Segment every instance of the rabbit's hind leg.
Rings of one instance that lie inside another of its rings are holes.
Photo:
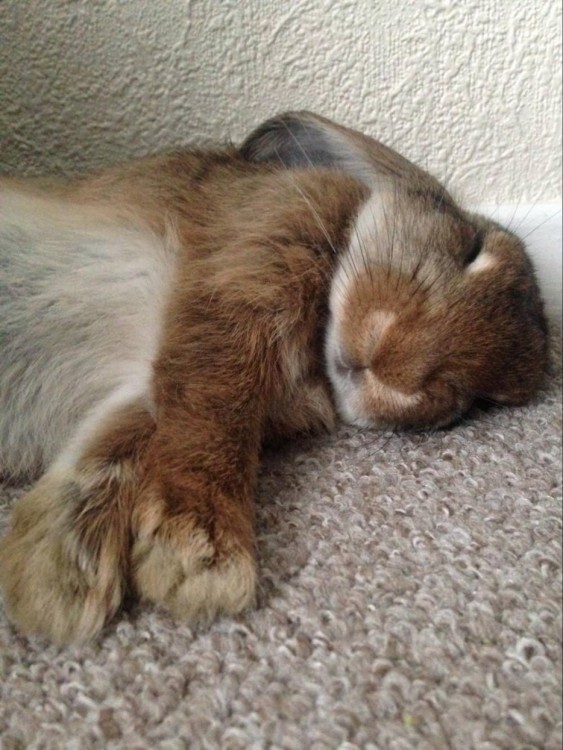
[[[128,398],[117,391],[91,413],[60,457],[30,491],[15,506],[10,530],[0,547],[0,581],[8,614],[22,631],[46,636],[58,643],[79,642],[93,638],[121,605],[127,583],[130,543],[130,511],[140,482],[141,460],[154,429],[154,423],[143,397]]]

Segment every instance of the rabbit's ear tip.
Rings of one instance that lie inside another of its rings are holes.
[[[325,167],[344,172],[371,188],[375,186],[381,178],[405,178],[433,186],[435,181],[424,172],[396,152],[370,137],[306,110],[285,112],[265,121],[252,132],[240,147],[239,152],[244,159],[256,163],[270,163],[289,168],[306,168]]]
[[[325,143],[317,116],[308,112],[297,112],[289,111],[269,119],[256,128],[238,149],[241,156],[249,161],[261,163],[266,162],[278,164],[284,167],[300,167],[331,166],[334,161],[327,144]]]

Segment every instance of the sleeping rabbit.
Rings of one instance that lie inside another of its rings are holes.
[[[283,114],[262,124],[241,146],[202,151],[183,150],[151,157],[64,182],[0,180],[0,472],[7,478],[38,478],[31,491],[16,503],[9,533],[0,543],[0,576],[7,612],[20,629],[64,643],[92,638],[117,611],[127,590],[192,623],[239,611],[253,603],[256,581],[253,501],[261,449],[266,441],[333,427],[337,418],[361,427],[442,427],[461,417],[478,398],[521,405],[536,394],[547,360],[547,327],[533,269],[519,238],[494,222],[461,209],[437,180],[379,142],[309,112]]]

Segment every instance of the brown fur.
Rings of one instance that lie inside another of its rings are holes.
[[[343,247],[350,219],[365,191],[347,176],[327,173],[278,176],[266,167],[249,167],[230,155],[170,154],[81,181],[69,188],[68,199],[83,205],[110,205],[112,215],[147,224],[162,236],[173,225],[182,249],[159,357],[154,366],[155,423],[141,403],[117,413],[85,450],[73,475],[44,477],[17,507],[10,532],[0,552],[0,570],[8,612],[24,631],[47,634],[58,642],[87,640],[115,613],[129,581],[140,596],[168,607],[176,616],[204,621],[220,612],[233,613],[253,602],[255,585],[253,513],[252,502],[262,441],[333,425],[334,415],[319,344],[334,256],[332,247]],[[304,193],[319,217],[314,225]],[[204,183],[196,176],[205,170]]]
[[[257,212],[247,216],[236,204],[224,212],[224,220],[199,228],[198,257],[180,269],[177,289],[166,325],[167,334],[155,367],[155,400],[158,406],[158,429],[147,451],[144,485],[135,509],[134,525],[138,539],[132,551],[135,585],[142,596],[168,605],[176,613],[190,613],[191,619],[205,619],[219,611],[231,612],[251,602],[254,594],[254,540],[252,503],[261,446],[267,435],[305,431],[333,421],[318,350],[319,329],[334,257],[320,228],[307,227],[307,244],[303,243],[304,222],[311,223],[292,178],[285,185],[267,175],[247,182],[245,190],[254,191],[251,201]],[[339,178],[328,174],[320,178],[302,174],[298,190],[306,190],[324,225],[329,220],[342,232],[351,208],[362,193],[352,183],[344,193]],[[245,583],[239,590],[234,584],[214,597],[204,590],[211,576],[218,580],[226,569]],[[168,581],[162,580],[162,559],[167,559]],[[261,216],[269,228],[259,226]],[[230,198],[221,194],[223,204]]]
[[[400,425],[420,426],[447,424],[467,410],[477,396],[514,404],[524,404],[536,390],[543,374],[547,355],[547,341],[541,303],[529,262],[517,238],[488,225],[483,248],[496,263],[486,274],[463,274],[463,256],[483,221],[458,213],[443,212],[431,219],[425,202],[408,197],[412,224],[395,228],[395,254],[404,254],[406,271],[391,270],[386,265],[359,271],[349,295],[353,303],[347,307],[344,325],[348,361],[358,371],[369,369],[385,385],[404,395],[425,394],[418,403],[400,412]],[[378,310],[395,314],[396,320],[376,343],[366,332],[374,306],[373,299],[378,299]],[[366,386],[363,409],[377,414],[380,421],[394,426],[398,421],[397,407],[383,404]],[[426,247],[427,261],[414,267],[407,265],[408,246]],[[395,204],[406,197],[395,193]]]
[[[8,614],[27,631],[47,635],[58,643],[87,640],[97,633],[108,617],[113,615],[121,603],[126,588],[131,540],[131,512],[138,492],[140,477],[140,462],[155,424],[141,404],[117,411],[85,449],[75,470],[63,472],[53,470],[47,473],[15,507],[9,536],[3,542],[0,552],[0,571]]]
[[[65,473],[49,471],[16,507],[12,527],[0,550],[0,575],[9,614],[24,631],[46,634],[60,642],[90,638],[115,613],[129,584],[141,598],[166,606],[174,615],[197,622],[251,605],[255,589],[253,502],[260,452],[265,441],[333,426],[335,415],[333,394],[326,375],[323,348],[330,288],[338,258],[351,240],[352,225],[370,189],[344,169],[281,169],[271,160],[281,142],[278,133],[272,147],[267,126],[252,137],[240,151],[179,152],[151,158],[52,188],[74,205],[98,207],[107,216],[146,226],[163,238],[172,232],[179,242],[177,269],[153,376],[152,404],[134,403],[115,412],[83,449],[76,466]],[[531,268],[516,239],[461,211],[436,181],[384,146],[334,125],[336,132],[378,165],[384,177],[396,180],[388,232],[402,261],[355,268],[341,320],[347,348],[342,366],[358,381],[364,411],[392,424],[433,425],[447,422],[464,411],[478,394],[521,404],[535,392],[546,357],[544,322]],[[463,276],[464,259],[481,230],[496,264],[490,275]],[[514,294],[528,300],[528,308],[511,303]],[[399,409],[394,401],[411,397],[416,400]],[[524,345],[520,333],[529,326]],[[396,216],[408,217],[398,227]]]

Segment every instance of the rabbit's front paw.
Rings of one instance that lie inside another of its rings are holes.
[[[138,529],[138,535],[132,549],[132,573],[134,585],[139,596],[169,610],[174,617],[193,624],[207,623],[220,614],[233,615],[254,604],[256,585],[256,569],[252,548],[253,534],[244,518],[241,522],[228,523],[238,514],[232,507],[230,517],[215,518],[210,525],[213,532],[197,521],[197,516],[189,511],[189,501],[186,497],[186,509],[182,514],[169,515],[152,509]],[[217,505],[213,502],[211,514],[217,513]],[[225,529],[224,520],[228,525]]]
[[[107,501],[108,483],[100,485],[77,473],[51,473],[46,475],[16,505],[9,534],[0,543],[0,580],[8,615],[24,633],[46,636],[59,644],[85,641],[97,634],[121,604],[124,586],[124,558],[127,552],[127,533],[115,515],[120,509]]]

